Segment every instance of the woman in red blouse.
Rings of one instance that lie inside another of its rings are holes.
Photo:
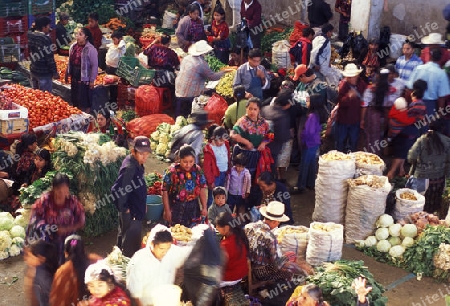
[[[249,305],[249,301],[245,297],[244,293],[240,285],[240,281],[246,276],[248,275],[248,266],[247,262],[248,258],[249,244],[247,237],[243,229],[235,223],[236,221],[229,212],[223,212],[216,218],[216,225],[218,232],[224,237],[221,241],[221,248],[225,251],[226,257],[223,280],[221,284],[221,297],[224,302],[223,305]]]
[[[229,39],[229,27],[225,20],[225,12],[222,7],[218,6],[214,11],[213,16],[213,20],[210,33],[208,33],[208,40],[214,48],[215,55],[219,60],[225,64],[228,64],[229,60],[229,52],[231,47],[231,43]]]

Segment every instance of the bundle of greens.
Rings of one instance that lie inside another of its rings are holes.
[[[264,34],[261,40],[261,48],[262,52],[271,52],[272,48],[272,45],[276,42],[282,40],[287,40],[289,41],[290,34],[292,33],[293,29],[293,27],[286,27],[282,32],[276,31]]]
[[[221,70],[222,68],[226,66],[226,65],[219,60],[219,59],[212,55],[207,55],[205,58],[206,62],[207,60],[208,65],[212,71],[217,72]]]
[[[19,199],[22,207],[29,209],[41,196],[45,192],[51,189],[53,179],[57,172],[55,171],[50,171],[46,173],[45,177],[35,181],[34,183],[27,187],[21,187],[20,192]],[[68,176],[71,181],[70,189],[71,193],[76,194],[77,190],[76,184],[74,184],[73,177],[72,173],[63,172]]]
[[[381,296],[385,290],[382,285],[377,282],[365,266],[363,261],[354,261],[340,260],[333,263],[326,263],[316,268],[316,273],[307,278],[307,283],[312,283],[318,285],[321,289],[325,300],[333,306],[356,306],[356,294],[352,287],[352,283],[355,278],[362,277],[367,278],[367,286],[372,286],[372,291],[367,295],[371,305],[376,306],[385,306],[388,298]]]

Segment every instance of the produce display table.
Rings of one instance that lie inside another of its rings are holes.
[[[94,112],[102,109],[109,100],[109,85],[96,85],[92,91],[92,103],[91,110]],[[71,88],[70,84],[64,84],[59,80],[53,80],[53,88],[52,93],[57,96],[60,96],[65,102],[71,103]],[[21,64],[19,64],[17,70],[25,74],[29,78],[31,78],[31,74],[29,69]],[[65,57],[57,56],[58,60]]]

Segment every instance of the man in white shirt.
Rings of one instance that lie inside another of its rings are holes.
[[[175,283],[176,270],[182,266],[192,250],[192,246],[181,247],[172,244],[173,238],[167,227],[158,224],[152,230],[148,239],[146,247],[136,252],[131,259],[127,267],[127,273],[126,286],[139,306],[153,305],[153,296],[158,293],[158,287],[165,285],[171,285]]]

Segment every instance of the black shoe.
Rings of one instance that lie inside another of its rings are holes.
[[[305,189],[304,188],[292,187],[290,190],[290,194],[300,194],[304,193]]]

